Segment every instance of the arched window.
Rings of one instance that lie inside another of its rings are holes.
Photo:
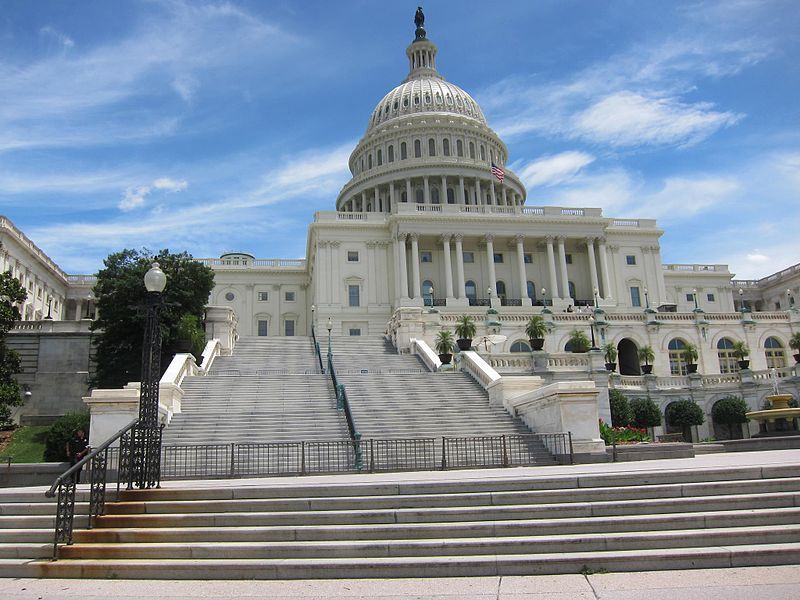
[[[454,188],[448,188],[447,191],[447,203],[450,204],[454,204],[455,202],[455,193],[453,189]]]
[[[382,157],[382,149],[378,149],[377,152],[377,165],[380,166],[381,166],[383,162]]]
[[[364,161],[363,156],[360,161],[360,171],[363,172],[364,170]]]
[[[671,375],[684,376],[687,374],[686,360],[684,354],[684,350],[686,346],[685,342],[681,339],[677,338],[673,338],[668,345],[668,350],[670,369]]]
[[[477,299],[477,291],[476,286],[474,281],[468,280],[465,284],[465,294],[468,299],[473,301]]]
[[[420,140],[415,140],[414,143],[414,154],[415,158],[420,158],[421,156],[421,144]]]
[[[446,156],[450,156],[450,144],[449,139],[444,138],[443,143],[443,155]]]
[[[422,293],[425,306],[433,306],[434,289],[431,280],[425,280],[422,285]]]
[[[527,352],[531,352],[532,350],[528,342],[522,340],[518,340],[513,343],[510,348],[510,352],[515,353]]]
[[[402,142],[400,148],[400,156],[401,160],[403,160],[407,159],[407,146],[406,142]]]
[[[456,141],[456,152],[458,157],[463,157],[463,143],[460,139]]]
[[[481,161],[485,161],[486,159],[485,145],[481,145],[480,148],[480,155]]]
[[[431,138],[429,140],[429,156],[436,156],[436,146],[435,139]]]
[[[421,204],[425,203],[424,202],[424,191],[421,189],[417,189],[416,192],[416,203]]]
[[[527,284],[527,294],[528,296],[532,301],[534,304],[536,301],[536,290],[534,282],[531,281],[527,281],[526,286]]]
[[[768,368],[781,368],[786,366],[786,357],[784,347],[780,341],[774,337],[770,337],[766,339],[764,346],[767,365]]]
[[[432,204],[439,204],[440,202],[440,196],[439,189],[435,187],[433,187],[430,191]]]
[[[373,165],[373,161],[371,153],[368,157],[368,169],[372,169]]]
[[[719,365],[721,374],[734,373],[738,371],[738,362],[733,353],[733,342],[728,338],[721,338],[717,344]]]
[[[391,144],[388,148],[388,155],[387,157],[389,163],[394,162],[394,148]]]
[[[497,297],[503,299],[506,297],[506,286],[504,282],[505,281],[499,280],[496,283],[496,289]]]
[[[568,285],[569,295],[573,300],[576,298],[576,292],[575,285],[572,281],[568,281]]]
[[[469,142],[469,156],[471,159],[475,159],[475,146],[473,142]]]

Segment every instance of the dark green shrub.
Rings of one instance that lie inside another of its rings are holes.
[[[644,428],[655,427],[661,425],[662,419],[660,410],[654,401],[648,398],[634,398],[629,402],[632,413],[632,423],[637,427]]]
[[[66,449],[66,444],[78,429],[84,429],[88,437],[90,420],[88,412],[73,412],[64,415],[54,422],[48,431],[45,438],[45,445],[44,460],[47,462],[62,462],[67,460]]]
[[[712,418],[715,423],[727,426],[729,439],[733,437],[734,430],[734,426],[748,421],[746,414],[749,410],[748,406],[742,398],[735,396],[729,396],[723,398],[716,402],[712,408]]]
[[[620,390],[613,389],[609,391],[609,400],[611,413],[612,427],[625,427],[629,425],[633,422],[633,413],[628,400]]]
[[[687,399],[682,399],[669,404],[665,413],[665,417],[668,424],[674,427],[680,427],[685,441],[691,442],[691,427],[702,424],[705,418],[702,410],[699,405],[692,401]]]

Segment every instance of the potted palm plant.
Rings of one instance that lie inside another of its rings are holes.
[[[642,347],[638,350],[638,357],[641,362],[641,369],[644,374],[651,374],[652,370],[652,363],[655,358],[655,354],[651,346],[647,345]]]
[[[571,347],[573,353],[587,353],[591,345],[591,343],[587,335],[582,330],[574,329],[569,338],[568,343]]]
[[[454,345],[454,339],[452,333],[448,330],[444,329],[439,331],[435,340],[435,347],[442,364],[450,364],[452,360],[452,353]]]
[[[545,323],[544,318],[539,315],[533,315],[528,321],[525,330],[527,336],[528,336],[531,347],[533,351],[541,351],[544,343],[544,338],[547,332],[547,327]]]
[[[733,343],[732,350],[732,354],[738,361],[739,368],[743,370],[749,368],[749,360],[746,359],[749,356],[750,350],[746,343],[742,341],[737,341]]]
[[[616,361],[618,354],[617,348],[614,344],[609,342],[603,345],[602,350],[606,361],[605,366],[608,371],[615,371],[617,366]]]
[[[795,358],[796,363],[800,363],[800,331],[794,333],[791,337],[789,341],[789,347],[796,351],[794,355],[794,360]]]
[[[457,337],[456,343],[461,351],[470,350],[472,346],[472,339],[476,333],[476,326],[473,318],[468,315],[462,315],[458,320],[455,327],[455,333]]]
[[[692,374],[697,373],[697,364],[696,362],[699,356],[697,347],[693,343],[685,342],[683,350],[683,357],[686,363],[687,373]]]

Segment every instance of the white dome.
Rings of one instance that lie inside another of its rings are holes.
[[[414,78],[406,81],[389,92],[377,105],[371,116],[366,133],[395,118],[421,113],[439,113],[475,119],[483,125],[487,125],[485,118],[479,106],[469,94],[459,87],[436,76]]]

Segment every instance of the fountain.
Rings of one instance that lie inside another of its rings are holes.
[[[800,435],[797,426],[796,419],[800,418],[800,408],[792,408],[788,405],[793,399],[792,394],[780,394],[777,370],[773,368],[771,375],[774,393],[766,397],[770,404],[770,408],[746,413],[747,418],[758,421],[759,425],[759,432],[752,437],[765,437],[795,435]]]

